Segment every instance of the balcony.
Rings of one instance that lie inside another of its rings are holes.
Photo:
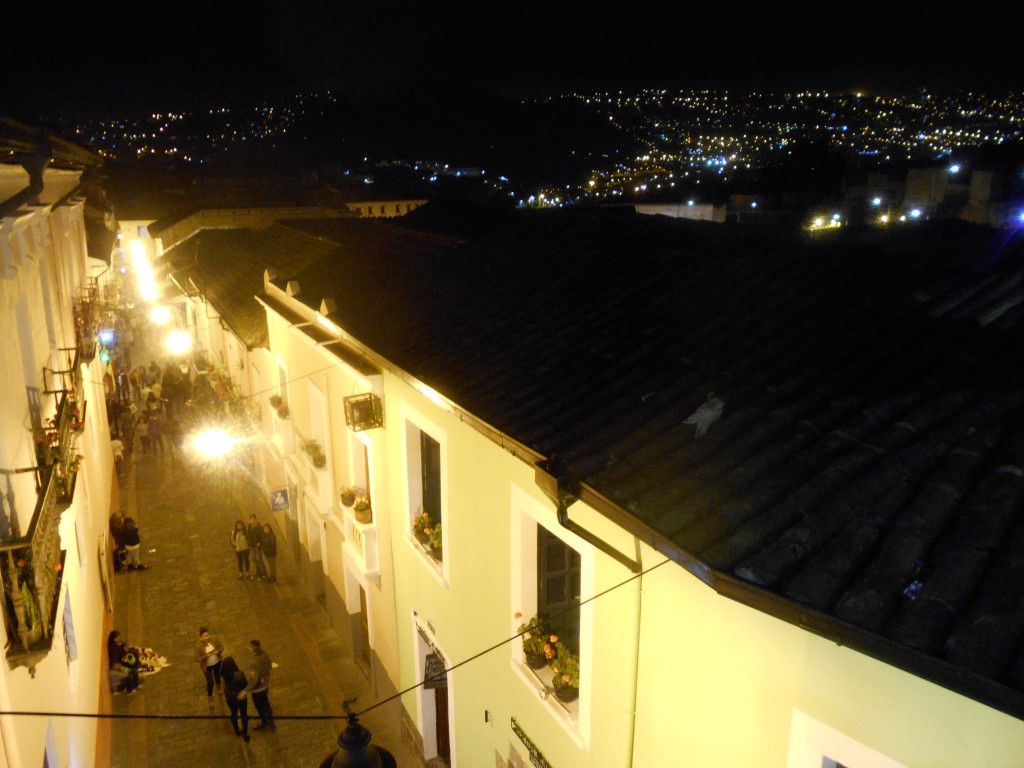
[[[90,287],[83,289],[80,296],[73,301],[73,312],[77,349],[82,363],[91,363],[95,356],[97,344],[97,336],[101,320],[101,309],[98,299],[98,294],[95,288]]]
[[[344,510],[343,527],[345,539],[344,548],[347,554],[361,573],[369,580],[379,585],[380,581],[376,520],[376,515],[370,518],[371,522],[364,523],[357,520],[354,508],[350,505],[346,506],[343,501]]]
[[[57,505],[67,508],[73,498],[75,483],[82,456],[78,453],[77,439],[84,429],[87,404],[81,400],[82,384],[79,365],[80,349],[62,350],[69,358],[68,368],[55,371],[44,369],[44,394],[53,395],[55,407],[53,416],[48,418],[38,417],[40,424],[33,429],[34,434],[37,463],[40,467],[52,467],[53,471]]]
[[[4,622],[8,641],[6,656],[11,669],[22,665],[34,676],[35,667],[51,650],[59,593],[62,581],[65,553],[60,548],[57,476],[54,467],[45,466],[36,468],[37,502],[27,533],[23,537],[15,527],[0,545],[0,578],[5,600]]]

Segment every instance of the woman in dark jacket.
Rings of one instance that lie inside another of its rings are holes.
[[[247,743],[250,739],[248,732],[247,698],[243,691],[247,684],[246,676],[238,667],[233,657],[229,656],[222,660],[221,671],[225,700],[229,708],[231,721],[236,736],[241,736]]]
[[[262,529],[261,546],[268,573],[267,582],[276,582],[276,557],[277,547],[276,536],[269,524],[264,524]]]

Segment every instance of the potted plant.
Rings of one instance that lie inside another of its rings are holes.
[[[351,487],[343,487],[340,492],[340,500],[343,506],[347,508],[353,507],[359,495],[356,488]]]
[[[355,498],[353,506],[354,515],[357,522],[364,524],[372,523],[372,511],[370,502],[368,497],[363,494]]]
[[[283,400],[281,396],[277,394],[270,396],[269,400],[270,406],[276,410],[280,408],[283,403]]]
[[[554,675],[552,682],[556,697],[563,702],[571,702],[579,697],[579,658],[563,642],[557,642],[555,646],[555,657],[551,660],[551,665]]]
[[[290,414],[290,410],[287,404],[283,403],[277,410],[278,417],[282,419],[287,419]]]
[[[427,512],[420,510],[420,512],[414,520],[413,531],[415,537],[422,545],[427,546],[429,542],[430,533],[436,521],[431,518]]]
[[[546,649],[550,650],[553,657],[554,652],[550,644],[550,636],[544,627],[542,619],[535,615],[526,622],[519,625],[518,633],[522,640],[525,663],[532,669],[543,669],[549,662],[549,657],[546,653]],[[522,613],[518,612],[514,614],[514,618],[518,620],[522,618]]]
[[[429,535],[429,540],[430,553],[433,558],[438,561],[442,561],[442,523],[436,522],[431,529],[424,531]]]

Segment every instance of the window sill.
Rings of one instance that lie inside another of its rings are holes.
[[[436,576],[443,587],[447,589],[449,585],[444,573],[444,560],[436,560],[430,553],[430,549],[422,544],[413,536],[411,532],[407,532],[406,541],[411,548],[419,555],[419,558],[425,562],[430,572]]]
[[[550,666],[539,670],[532,669],[519,659],[514,659],[512,665],[514,670],[524,682],[527,687],[538,696],[544,706],[580,748],[587,748],[579,729],[579,699],[571,702],[562,702],[553,692],[552,681],[554,674]]]

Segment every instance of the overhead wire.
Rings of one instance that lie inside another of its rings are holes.
[[[37,716],[125,720],[224,720],[229,715],[147,715],[104,713],[75,713],[48,711],[0,710],[0,716]],[[275,713],[274,720],[316,721],[333,720],[346,720],[353,716],[360,717],[406,694],[423,687],[426,681],[420,681],[414,685],[377,702],[358,712],[338,715],[279,715]],[[666,559],[594,595],[548,617],[554,619],[572,612],[654,571],[672,561],[667,557]],[[525,629],[443,670],[445,675],[470,663],[514,641],[530,630]],[[435,677],[441,677],[439,672]]]

